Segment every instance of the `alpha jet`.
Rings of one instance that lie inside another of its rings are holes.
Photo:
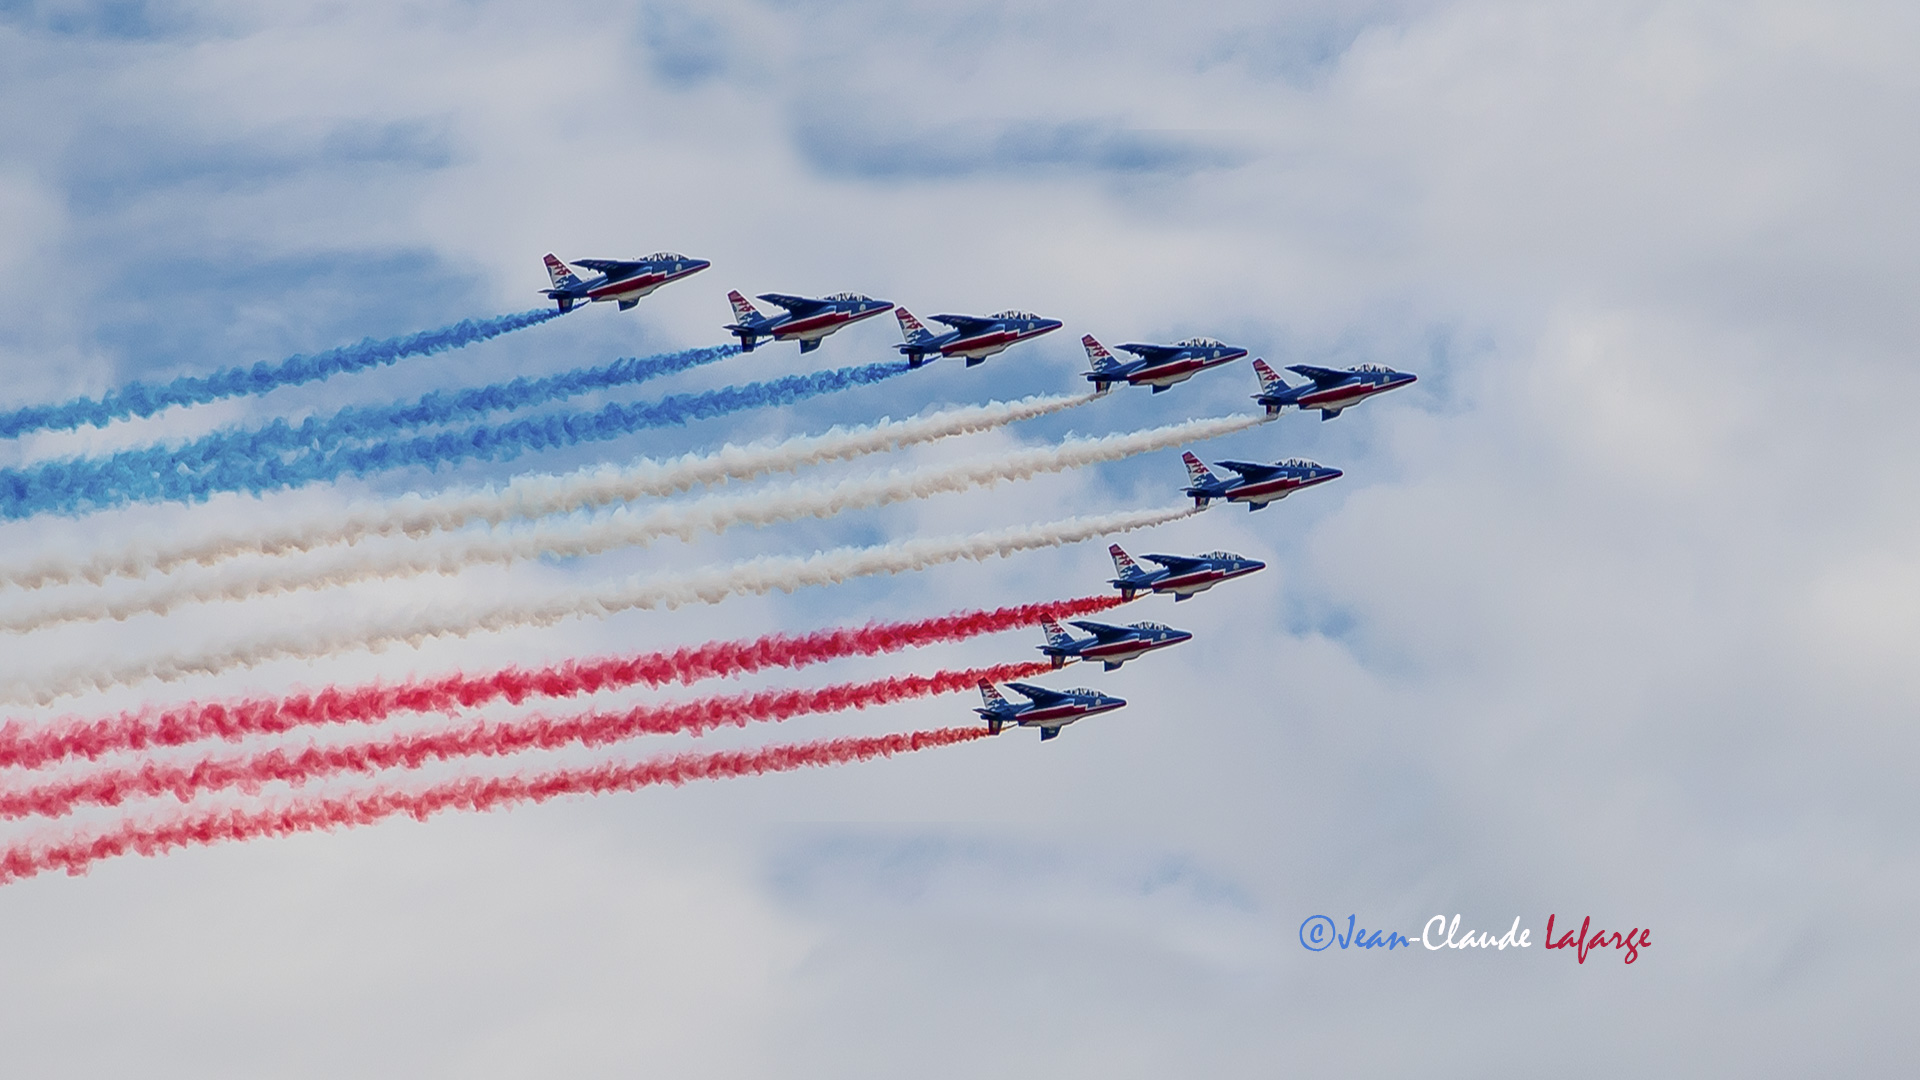
[[[687,277],[709,267],[711,262],[668,252],[661,252],[636,260],[609,260],[587,259],[576,260],[574,264],[599,275],[583,282],[564,261],[549,253],[543,257],[553,286],[543,294],[556,301],[562,313],[569,311],[576,303],[614,300],[620,310],[630,310],[643,298],[664,284]]]
[[[1203,370],[1230,362],[1248,354],[1246,349],[1224,344],[1212,338],[1197,337],[1171,345],[1128,343],[1117,347],[1135,355],[1136,359],[1123,363],[1117,360],[1090,334],[1082,339],[1092,370],[1084,376],[1094,383],[1097,391],[1104,392],[1116,381],[1135,386],[1149,385],[1154,393],[1159,393]]]
[[[1141,569],[1117,543],[1109,548],[1118,576],[1109,583],[1121,590],[1123,600],[1132,600],[1137,592],[1172,593],[1176,602],[1183,601],[1222,582],[1264,569],[1265,563],[1225,551],[1216,551],[1196,556],[1149,554],[1142,557],[1159,565],[1160,569],[1149,571]]]
[[[1370,397],[1417,381],[1417,376],[1375,364],[1361,364],[1349,369],[1337,370],[1305,365],[1291,365],[1286,369],[1307,377],[1311,383],[1291,387],[1262,360],[1256,359],[1253,364],[1262,391],[1253,398],[1266,408],[1268,415],[1277,415],[1284,407],[1292,406],[1302,410],[1320,409],[1323,421],[1334,419],[1345,409]]]
[[[1224,461],[1214,463],[1238,474],[1234,479],[1224,481],[1215,477],[1193,453],[1187,451],[1183,456],[1190,478],[1190,485],[1183,491],[1194,499],[1196,507],[1206,507],[1212,498],[1245,503],[1255,511],[1298,490],[1330,481],[1343,475],[1342,471],[1302,458],[1287,459],[1270,465],[1244,462]]]
[[[1092,637],[1075,639],[1051,618],[1043,617],[1041,623],[1048,644],[1038,647],[1051,661],[1056,670],[1075,660],[1100,660],[1107,671],[1117,670],[1127,661],[1151,651],[1179,644],[1193,638],[1191,633],[1151,622],[1139,622],[1126,626],[1114,626],[1091,621],[1075,620],[1069,624],[1091,633]]]
[[[1056,330],[1064,324],[1059,320],[1044,318],[1028,312],[1009,310],[986,317],[946,314],[931,316],[932,320],[950,326],[951,330],[937,335],[927,329],[905,307],[894,310],[905,342],[895,347],[905,355],[912,367],[920,367],[929,355],[940,357],[964,357],[967,366],[973,366],[1019,342]]]
[[[1028,698],[1028,703],[1012,704],[998,693],[989,681],[982,679],[979,684],[985,707],[973,710],[987,721],[990,733],[998,735],[1004,725],[1039,728],[1041,741],[1047,741],[1057,736],[1062,728],[1084,717],[1120,708],[1128,704],[1125,700],[1082,687],[1061,692],[1018,682],[1007,683],[1008,688]]]
[[[818,348],[825,337],[852,323],[881,314],[893,308],[893,303],[849,292],[836,293],[818,299],[780,294],[761,294],[757,298],[785,309],[784,313],[770,317],[763,315],[736,290],[727,294],[737,321],[723,328],[740,338],[743,352],[751,352],[762,337],[777,341],[798,340],[803,354]]]

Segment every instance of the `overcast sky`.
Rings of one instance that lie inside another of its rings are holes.
[[[8,466],[723,341],[724,293],[866,291],[926,314],[1032,308],[1067,328],[968,370],[952,363],[816,401],[492,465],[381,475],[312,490],[0,525],[5,560],[326,512],[349,501],[807,431],[1080,384],[1082,332],[1112,343],[1216,335],[1280,364],[1384,362],[1421,380],[1328,423],[1300,414],[1199,448],[1208,459],[1312,456],[1346,475],[1253,516],[1233,506],[1120,540],[1132,551],[1238,550],[1270,569],[1177,606],[1159,597],[1124,610],[1195,631],[1195,641],[1111,672],[1064,672],[1132,702],[1040,747],[1028,733],[866,764],[130,859],[0,888],[0,1031],[10,1076],[903,1076],[1616,1075],[1636,1065],[1724,1076],[1885,1075],[1914,1058],[1915,709],[1920,703],[1920,449],[1916,444],[1920,15],[1904,4],[1344,3],[722,3],[0,4],[0,406],[41,402],[535,307],[544,251],[578,259],[680,249],[715,266],[621,314],[604,305],[482,345],[302,388],[0,445]],[[456,598],[528,597],[648,570],[1174,503],[1185,474],[1171,451],[1067,475],[683,544],[64,628],[4,643],[6,673],[234,640],[290,625],[375,622]],[[152,684],[7,713],[22,718],[605,653],[1097,592],[1111,571],[1101,542],[897,577]],[[819,471],[847,475],[1253,408],[1245,363],[997,432]],[[803,359],[787,344],[565,409],[888,357],[898,336],[887,318],[849,328]],[[1463,929],[1532,928],[1534,947],[1504,952],[1305,950],[1298,930],[1313,915],[1408,933],[1458,912]],[[973,722],[972,694],[658,745],[732,746]],[[1031,657],[1039,635],[1029,632],[747,680],[782,687]],[[1540,948],[1546,916],[1652,930],[1637,963]]]

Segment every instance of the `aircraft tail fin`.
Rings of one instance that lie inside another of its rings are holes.
[[[1283,391],[1290,389],[1283,379],[1262,359],[1255,359],[1252,365],[1259,381],[1260,389],[1263,394],[1278,391]]]
[[[1106,349],[1092,335],[1084,335],[1082,341],[1091,369],[1096,373],[1100,373],[1116,371],[1120,366]]]
[[[1188,472],[1191,486],[1196,487],[1210,486],[1218,483],[1217,479],[1191,451],[1183,453],[1183,459]]]
[[[991,682],[982,678],[978,683],[985,707],[990,710],[996,710],[1008,707],[1008,701],[996,690]]]
[[[907,309],[898,305],[895,309],[895,315],[900,326],[904,342],[909,345],[917,345],[932,339],[934,335]]]
[[[1071,637],[1058,622],[1049,616],[1043,616],[1039,622],[1045,634],[1048,644],[1055,647],[1065,647],[1071,643]]]
[[[1144,576],[1143,572],[1129,555],[1117,544],[1111,544],[1109,550],[1118,576],[1122,579],[1129,579]]]
[[[763,317],[753,305],[739,292],[735,290],[728,293],[728,299],[734,313],[736,323],[744,327],[753,325],[763,321]]]
[[[547,253],[544,257],[544,263],[550,276],[552,287],[557,290],[575,288],[581,284],[580,280],[565,263],[552,253]]]

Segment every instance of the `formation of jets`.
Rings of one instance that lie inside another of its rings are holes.
[[[723,327],[750,353],[763,341],[797,341],[802,354],[817,350],[826,337],[852,324],[893,310],[904,341],[895,347],[915,369],[937,358],[959,358],[970,368],[1020,343],[1062,328],[1062,321],[1016,309],[987,316],[940,314],[929,319],[947,329],[936,334],[903,306],[849,291],[816,298],[768,292],[756,298],[782,310],[766,316],[736,290],[727,293],[735,321]],[[660,287],[709,268],[709,261],[663,252],[633,260],[578,259],[570,266],[552,254],[544,256],[552,287],[541,291],[565,312],[579,304],[610,300],[626,311]],[[1194,337],[1171,344],[1127,343],[1116,347],[1130,358],[1119,360],[1092,335],[1081,339],[1091,369],[1084,376],[1103,395],[1115,385],[1145,386],[1157,395],[1201,372],[1249,356],[1249,350],[1207,337]],[[1416,382],[1417,376],[1370,362],[1342,370],[1297,363],[1286,368],[1307,380],[1291,387],[1264,359],[1251,361],[1260,388],[1254,399],[1272,417],[1287,409],[1319,411],[1324,422],[1372,396]],[[1294,492],[1339,478],[1343,472],[1297,456],[1268,464],[1228,460],[1214,463],[1234,475],[1221,480],[1192,452],[1182,454],[1189,478],[1184,491],[1200,508],[1217,499],[1258,510]],[[1198,555],[1147,554],[1141,557],[1156,567],[1144,570],[1117,543],[1108,548],[1117,574],[1110,582],[1127,602],[1142,594],[1164,594],[1182,602],[1220,583],[1263,570],[1266,563],[1221,550]],[[1056,670],[1077,661],[1099,661],[1108,672],[1146,654],[1191,640],[1191,633],[1146,620],[1120,626],[1088,620],[1069,621],[1090,636],[1076,638],[1052,618],[1040,620],[1046,643],[1038,647]],[[1007,726],[1037,728],[1045,742],[1079,719],[1124,707],[1126,700],[1089,689],[1055,690],[1016,681],[1005,685],[1026,700],[1012,704],[984,679],[979,685],[984,706],[975,710],[995,735]]]

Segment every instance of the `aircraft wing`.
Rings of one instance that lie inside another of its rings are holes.
[[[1183,347],[1135,343],[1118,345],[1118,348],[1134,354],[1142,359],[1150,361],[1158,361],[1167,359],[1183,351]]]
[[[962,315],[942,314],[931,316],[932,320],[942,323],[958,331],[963,335],[972,335],[990,329],[1001,320]]]
[[[1029,684],[1010,682],[1006,686],[1028,698],[1036,705],[1044,706],[1067,700],[1069,696],[1065,694]]]
[[[1214,464],[1233,471],[1245,479],[1251,481],[1257,481],[1267,479],[1277,474],[1281,471],[1278,466],[1254,463],[1230,461],[1221,461]]]
[[[1317,386],[1335,385],[1349,381],[1355,376],[1350,372],[1301,364],[1299,365],[1289,365],[1287,369],[1311,379]]]
[[[1142,557],[1158,564],[1175,574],[1182,573],[1202,568],[1205,564],[1205,560],[1191,557],[1153,554],[1147,554]]]
[[[812,314],[828,306],[827,301],[783,294],[759,294],[758,299],[780,306],[796,316],[800,316]]]
[[[1102,641],[1109,641],[1126,637],[1134,633],[1133,628],[1125,627],[1118,627],[1091,621],[1073,620],[1069,624],[1094,634],[1096,638]]]
[[[574,261],[574,265],[613,277],[629,276],[643,269],[645,264],[640,262],[616,260],[580,259]]]

